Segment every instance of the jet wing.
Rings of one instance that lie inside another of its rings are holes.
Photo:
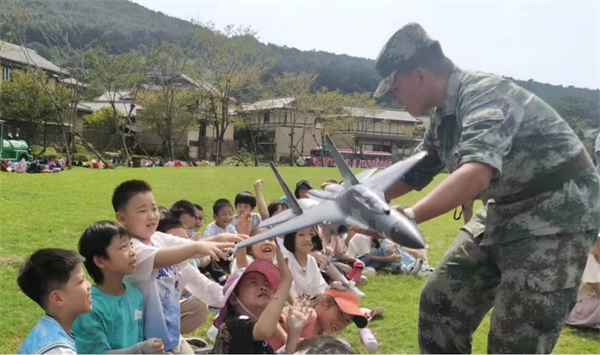
[[[325,223],[340,224],[346,223],[347,218],[343,210],[339,207],[338,203],[332,200],[327,200],[305,211],[299,216],[276,226],[263,233],[236,244],[236,250],[279,236],[283,236],[289,233],[295,232],[299,230]]]
[[[374,174],[378,169],[377,168],[373,168],[364,171],[356,175],[356,179],[357,179],[359,183],[362,183]]]
[[[384,193],[395,183],[426,156],[428,152],[421,152],[405,160],[398,162],[376,174],[366,180],[363,184],[367,187],[373,190],[379,191]]]
[[[320,200],[330,200],[334,199],[337,195],[337,194],[326,191],[312,189],[308,191],[308,195],[312,198],[314,198]]]
[[[294,218],[298,216],[299,215],[295,214],[293,210],[289,209],[288,209],[276,215],[264,220],[260,223],[258,227],[261,228],[265,227],[269,227],[276,224],[279,224]]]

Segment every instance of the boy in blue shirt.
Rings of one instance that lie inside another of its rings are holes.
[[[79,241],[79,252],[85,259],[85,267],[95,283],[92,290],[93,311],[89,313],[81,315],[74,323],[72,331],[76,338],[76,345],[78,352],[86,354],[101,354],[108,353],[131,354],[164,353],[162,339],[148,339],[144,341],[143,307],[144,303],[142,292],[131,284],[123,283],[123,276],[133,274],[136,268],[136,255],[132,245],[131,238],[123,227],[114,222],[104,221],[92,224],[85,231]]]
[[[23,293],[39,305],[46,313],[38,322],[23,343],[18,354],[76,354],[75,342],[71,332],[71,326],[79,315],[91,311],[92,307],[90,289],[91,285],[86,279],[81,264],[84,260],[80,255],[73,251],[62,249],[40,249],[31,255],[24,264],[17,279],[17,282]]]

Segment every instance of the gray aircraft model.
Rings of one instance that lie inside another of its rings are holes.
[[[303,203],[296,199],[276,168],[271,162],[271,166],[287,198],[290,209],[264,221],[260,226],[265,227],[277,225],[267,231],[237,244],[236,250],[279,236],[317,225],[329,225],[337,235],[346,232],[350,226],[354,226],[377,233],[391,240],[400,245],[416,249],[425,248],[424,238],[418,227],[401,213],[389,206],[384,197],[384,193],[399,179],[428,154],[424,152],[417,154],[403,161],[398,162],[374,175],[375,170],[367,170],[355,176],[350,169],[328,135],[325,140],[331,148],[331,154],[343,177],[342,184],[328,185],[324,191],[318,190],[309,190],[309,195],[316,203]],[[299,201],[305,208],[301,208]]]

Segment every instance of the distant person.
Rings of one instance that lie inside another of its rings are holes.
[[[71,332],[71,326],[79,316],[92,311],[91,285],[86,278],[82,266],[84,258],[74,251],[62,249],[40,249],[33,253],[25,262],[20,271],[17,282],[22,292],[41,307],[45,313],[39,320],[19,349],[19,354],[76,354],[75,340]]]
[[[234,217],[232,222],[235,229],[238,230],[238,220],[241,215],[246,212],[250,214],[252,221],[252,229],[257,228],[262,221],[260,214],[254,212],[257,205],[257,198],[253,194],[248,191],[244,191],[237,194],[234,202],[237,213]]]

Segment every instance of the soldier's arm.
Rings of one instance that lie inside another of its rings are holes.
[[[519,128],[522,120],[522,110],[511,109],[511,102],[500,97],[495,97],[493,92],[488,91],[478,96],[474,94],[469,97],[468,104],[461,108],[462,122],[463,129],[460,142],[455,152],[459,168],[455,171],[429,194],[413,207],[417,223],[421,223],[450,211],[470,200],[474,199],[491,184],[489,183],[501,177],[503,159],[510,149],[512,140]]]
[[[431,127],[426,130],[423,142],[415,149],[413,155],[423,151],[425,151],[429,154],[399,180],[384,194],[387,201],[400,197],[414,190],[420,191],[430,183],[436,175],[440,173],[445,168],[437,155],[437,152],[433,144],[433,136]]]

